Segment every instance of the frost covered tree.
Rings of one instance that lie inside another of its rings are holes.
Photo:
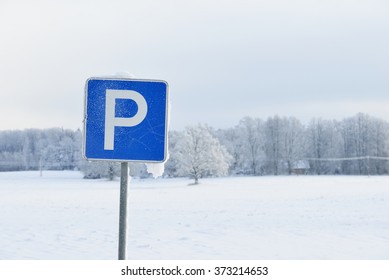
[[[379,119],[373,118],[370,127],[370,145],[369,156],[373,157],[369,162],[369,174],[379,174],[381,175],[389,172],[389,160],[384,160],[374,159],[374,157],[377,158],[381,157],[386,158],[389,156],[389,123]]]
[[[263,139],[264,135],[264,125],[262,120],[249,117],[244,117],[240,122],[236,129],[240,137],[240,141],[242,146],[240,150],[241,157],[241,161],[243,161],[243,166],[247,166],[249,170],[248,174],[257,175],[262,174],[262,164],[265,156],[264,153],[264,143]]]
[[[217,138],[212,135],[209,127],[204,125],[199,125],[195,126],[187,127],[184,132],[181,133],[174,149],[174,156],[177,166],[177,174],[183,176],[189,176],[193,178],[196,184],[198,184],[199,179],[208,176],[220,176],[227,175],[231,158],[227,151],[220,143]]]
[[[36,156],[39,160],[44,169],[68,170],[77,169],[79,166],[81,159],[81,148],[82,138],[80,130],[74,131],[70,130],[66,130],[58,128],[53,128],[45,131],[45,136],[39,140],[39,151]]]
[[[228,153],[230,154],[232,158],[230,163],[229,174],[240,174],[244,173],[244,167],[245,157],[242,152],[243,148],[241,139],[241,135],[236,126],[232,128],[224,129],[220,129],[216,131],[216,135],[220,143],[226,148]]]
[[[284,132],[284,120],[278,116],[268,118],[265,124],[265,151],[267,158],[268,164],[267,166],[268,172],[274,175],[280,175],[282,168],[282,160],[284,156],[283,134]]]
[[[360,113],[352,117],[346,118],[340,123],[339,128],[344,145],[343,146],[343,157],[348,158],[354,157],[361,158],[351,161],[344,161],[342,164],[342,173],[347,174],[382,174],[388,171],[388,160],[380,160],[376,157],[388,157],[388,123],[365,114]],[[368,158],[372,156],[372,160]]]
[[[307,155],[310,159],[311,172],[318,175],[339,173],[341,161],[329,160],[339,158],[342,156],[340,152],[341,148],[343,145],[338,129],[338,124],[334,121],[319,119],[312,119],[307,128],[306,134],[307,144]]]
[[[331,128],[330,124],[328,121],[320,119],[312,119],[308,126],[306,134],[308,146],[308,155],[311,160],[310,164],[311,168],[311,172],[318,174],[318,175],[327,173],[326,170],[326,163],[321,160],[329,157],[327,152],[328,148],[328,132]]]
[[[289,175],[292,174],[293,168],[295,163],[299,160],[303,158],[304,154],[305,143],[304,136],[304,127],[299,120],[293,117],[283,119],[285,125],[283,129],[282,140],[284,147],[283,151],[284,151],[283,157],[287,165],[288,173]]]
[[[176,177],[178,176],[176,159],[174,151],[176,150],[176,146],[177,142],[180,137],[181,133],[176,131],[170,131],[169,134],[169,139],[168,143],[169,147],[168,148],[169,154],[169,158],[165,164],[165,169],[164,176],[171,177]]]

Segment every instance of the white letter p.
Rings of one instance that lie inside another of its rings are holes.
[[[107,89],[106,92],[105,122],[104,143],[104,150],[114,150],[114,129],[116,126],[121,127],[132,127],[137,125],[142,122],[145,118],[147,114],[148,109],[146,100],[141,94],[135,91],[131,90],[117,90]],[[115,111],[116,99],[130,99],[134,101],[137,105],[138,109],[137,113],[133,116],[128,118],[120,117],[115,117]]]

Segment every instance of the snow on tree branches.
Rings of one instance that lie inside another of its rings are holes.
[[[178,140],[175,149],[175,154],[178,174],[182,176],[190,176],[195,180],[194,184],[198,184],[199,179],[208,176],[220,176],[227,175],[231,157],[226,150],[220,143],[218,139],[212,135],[209,128],[203,125],[199,125],[195,126],[187,127]]]

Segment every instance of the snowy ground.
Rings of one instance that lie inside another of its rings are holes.
[[[130,191],[130,213],[128,254],[131,259],[389,259],[389,177],[333,177],[292,176],[288,177],[254,177],[207,179],[197,186],[187,186],[191,181],[182,179],[132,180]],[[117,249],[119,181],[110,182],[103,180],[84,180],[79,172],[44,172],[42,178],[37,171],[0,173],[0,259],[117,259]]]

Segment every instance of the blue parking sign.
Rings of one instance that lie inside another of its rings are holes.
[[[167,148],[168,86],[165,81],[155,80],[143,80],[108,78],[91,78],[86,81],[85,92],[84,134],[84,157],[88,160],[129,161],[154,162],[162,162],[166,160]]]

